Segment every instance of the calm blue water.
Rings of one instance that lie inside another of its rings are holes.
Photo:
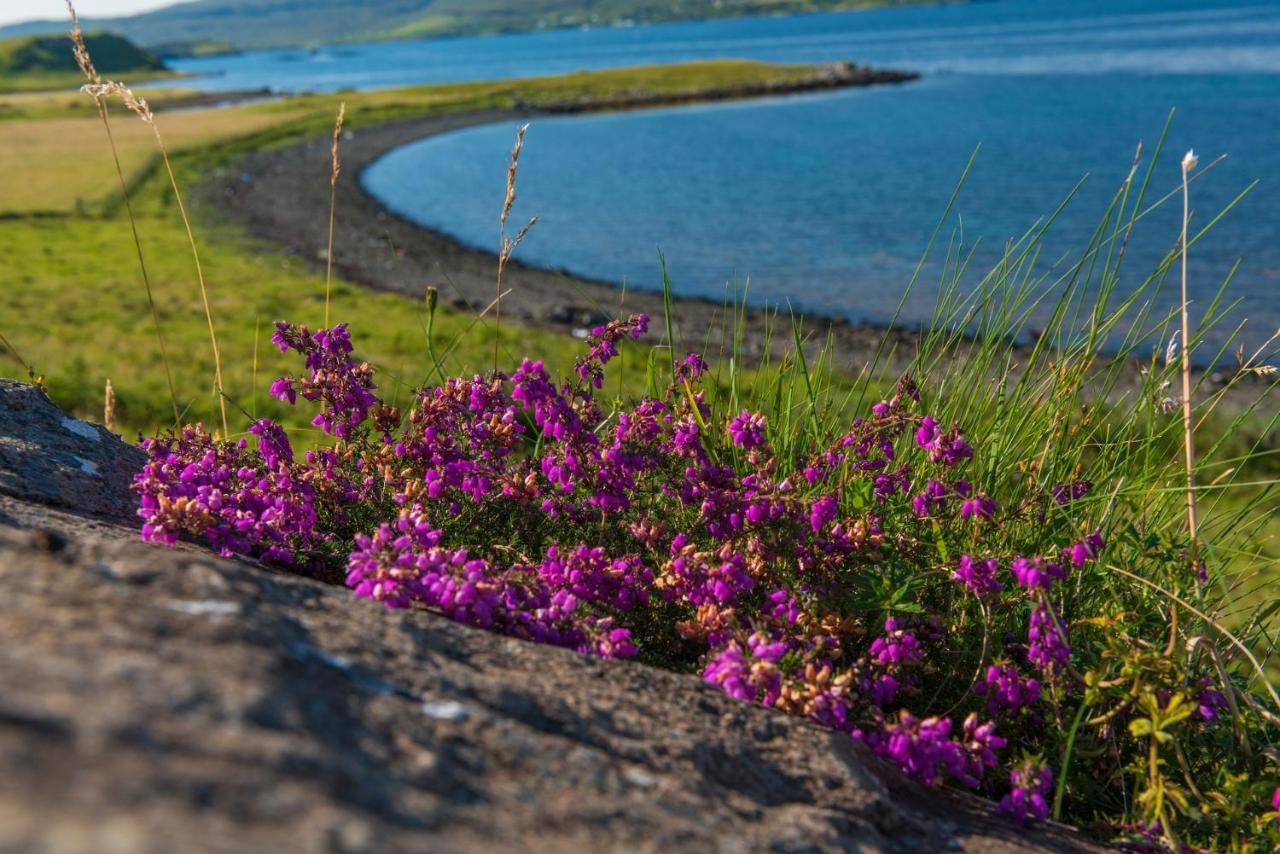
[[[1152,199],[1176,188],[1180,155],[1193,146],[1206,163],[1222,153],[1230,156],[1193,186],[1196,219],[1204,223],[1256,178],[1262,184],[1192,252],[1193,296],[1202,308],[1236,259],[1244,259],[1232,290],[1252,328],[1246,339],[1259,343],[1280,325],[1280,22],[1280,2],[1152,0],[1003,0],[994,3],[343,48],[310,55],[270,53],[187,63],[187,70],[219,64],[226,74],[216,85],[314,89],[526,74],[714,56],[737,56],[786,61],[848,59],[920,70],[927,76],[917,84],[765,101],[620,114],[536,120],[527,140],[516,218],[537,212],[541,222],[519,253],[529,261],[640,287],[659,286],[657,249],[664,251],[678,291],[719,297],[727,281],[749,279],[754,299],[868,320],[888,318],[969,155],[980,142],[982,153],[957,206],[965,242],[979,245],[972,266],[976,273],[993,263],[1005,242],[1051,211],[1083,175],[1085,188],[1049,234],[1044,260],[1083,247],[1142,139],[1150,152],[1171,107],[1179,112],[1152,186]],[[493,245],[514,122],[426,140],[391,153],[364,173],[365,185],[395,210],[477,246]],[[1178,210],[1172,204],[1143,220],[1130,243],[1125,285],[1134,286],[1177,239]],[[934,297],[926,287],[907,311],[914,320],[926,317]],[[926,268],[926,281],[936,284],[940,268]]]

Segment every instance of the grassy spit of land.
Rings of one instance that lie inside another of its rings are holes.
[[[13,97],[0,125],[0,170],[12,177],[0,202],[0,251],[6,284],[0,294],[0,331],[13,345],[0,351],[0,370],[15,377],[26,373],[20,359],[45,377],[57,402],[85,416],[99,414],[105,380],[114,381],[120,427],[151,431],[165,423],[169,403],[127,216],[102,122],[79,105],[60,116],[67,92]],[[184,187],[190,191],[211,175],[230,174],[239,157],[328,133],[344,101],[347,130],[426,116],[575,105],[596,99],[614,104],[627,97],[688,99],[701,92],[830,84],[830,68],[724,61],[609,71],[515,81],[442,85],[342,95],[309,95],[218,109],[158,113],[157,120]],[[227,372],[227,391],[253,410],[253,377],[284,369],[265,343],[273,321],[288,318],[317,325],[324,288],[313,265],[315,250],[285,255],[217,215],[212,205],[197,204],[193,212]],[[161,177],[151,128],[116,108],[110,127],[126,177],[177,385],[189,417],[206,419],[218,408],[210,395],[211,364],[190,254],[167,182]],[[336,285],[334,316],[350,322],[374,364],[409,385],[421,380],[424,332],[421,298],[369,293],[340,280]],[[448,341],[466,331],[450,354],[450,366],[464,371],[483,366],[487,322],[472,311],[446,311],[437,319],[436,334]],[[564,335],[507,326],[512,354],[548,355],[554,363],[566,364]],[[314,183],[328,189],[327,158]]]

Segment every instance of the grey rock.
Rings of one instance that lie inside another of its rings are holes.
[[[129,481],[146,459],[141,449],[127,445],[103,427],[66,416],[39,388],[0,378],[0,493],[22,500],[122,520],[133,517],[133,506],[126,500]]]
[[[74,494],[54,485],[23,485],[27,475],[49,478],[67,464],[23,460],[19,470],[6,450],[0,470],[0,716],[0,852],[531,851],[1092,851],[1068,830],[1054,826],[1020,830],[996,818],[989,803],[959,793],[924,790],[872,759],[850,738],[768,710],[738,703],[692,677],[518,642],[455,624],[427,612],[391,612],[320,582],[218,558],[192,545],[164,550],[139,543],[134,527],[114,523],[133,505],[125,477],[113,474],[80,514],[54,508],[74,505]],[[28,390],[0,387],[0,447],[61,455],[94,449],[40,433],[61,425]],[[94,461],[122,476],[137,453],[99,431]]]

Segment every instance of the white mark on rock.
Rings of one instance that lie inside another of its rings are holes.
[[[239,613],[240,607],[237,603],[212,600],[196,601],[188,601],[174,600],[165,604],[169,609],[193,616],[231,616]]]
[[[653,775],[642,769],[637,767],[629,767],[624,772],[624,777],[626,781],[637,787],[646,789],[651,788],[657,785],[657,781]]]
[[[346,658],[316,647],[311,647],[308,651],[310,655],[325,664],[336,669],[346,672],[352,671],[353,667],[352,663]]]
[[[423,703],[421,708],[424,714],[437,720],[458,721],[466,719],[470,713],[468,707],[459,702],[450,700],[442,701],[428,701]]]
[[[101,441],[100,436],[96,428],[85,422],[68,417],[63,417],[61,425],[64,429],[81,438],[97,443]]]
[[[74,459],[79,463],[81,471],[92,476],[98,476],[98,465],[94,462],[75,455]]]

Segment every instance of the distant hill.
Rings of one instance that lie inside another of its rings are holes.
[[[185,46],[215,43],[241,49],[306,46],[337,42],[437,35],[493,33],[591,25],[818,11],[913,4],[938,0],[195,0],[137,16],[87,20],[85,26],[119,31],[140,44],[186,54]],[[55,20],[0,27],[0,36],[65,29],[65,22]]]
[[[79,73],[70,42],[66,35],[35,35],[0,40],[0,74],[5,75],[56,73],[64,72]],[[139,47],[127,38],[109,33],[86,33],[85,40],[97,68],[103,75],[130,72],[164,71],[166,67],[158,57]]]
[[[66,35],[37,35],[0,39],[0,92],[60,88],[84,83],[73,55],[71,43]],[[132,82],[167,74],[166,66],[156,55],[139,47],[127,38],[109,33],[87,33],[85,39],[98,71],[105,76],[126,75]]]

